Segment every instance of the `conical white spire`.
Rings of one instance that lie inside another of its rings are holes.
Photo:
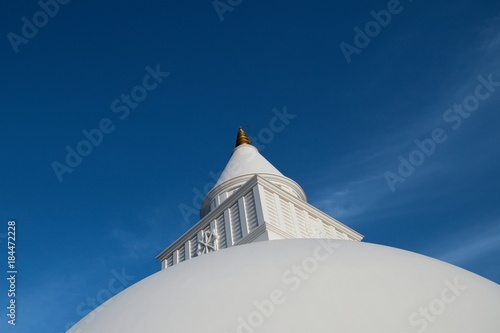
[[[235,147],[229,160],[214,187],[206,196],[200,208],[200,217],[203,217],[227,199],[235,191],[256,175],[263,177],[275,185],[303,201],[307,201],[304,191],[297,183],[285,176],[266,159],[260,154],[257,148],[253,146],[250,140],[246,135],[243,129],[239,128],[237,137]]]
[[[215,187],[227,181],[240,176],[258,174],[271,174],[275,175],[282,176],[284,175],[277,169],[266,159],[260,154],[256,147],[253,146],[248,138],[242,128],[240,128],[236,140],[236,146],[228,162],[216,184]]]

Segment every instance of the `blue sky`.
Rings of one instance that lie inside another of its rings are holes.
[[[138,281],[161,269],[154,257],[197,221],[195,216],[183,217],[179,205],[191,206],[194,198],[226,166],[239,125],[262,144],[262,154],[286,175],[301,184],[308,196],[309,202],[366,236],[365,241],[406,249],[450,262],[500,283],[500,268],[499,141],[500,69],[500,9],[496,1],[390,1],[331,2],[261,1],[221,2],[218,13],[211,1],[151,2],[72,1],[47,8],[53,16],[39,14],[40,4],[32,0],[1,3],[0,14],[3,34],[1,72],[2,82],[0,148],[0,234],[5,235],[9,218],[17,221],[17,326],[8,326],[2,313],[1,332],[62,332],[96,305],[112,291]],[[282,131],[269,133],[271,119],[285,110],[290,115]],[[70,160],[72,167],[66,162],[67,149],[83,151],[87,156]],[[6,309],[5,281],[0,286],[0,304]],[[85,146],[85,133],[93,134],[95,145]],[[454,111],[454,104],[466,104],[470,111]],[[351,55],[342,51],[341,43],[350,44]],[[6,272],[7,249],[0,256]],[[366,34],[367,23],[369,36],[356,35],[355,26]],[[385,26],[369,24],[377,16]],[[401,166],[411,158],[418,166]],[[35,17],[37,32],[29,28]]]

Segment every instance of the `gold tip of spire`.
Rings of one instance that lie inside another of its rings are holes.
[[[240,127],[238,132],[236,142],[235,147],[237,147],[243,144],[247,144],[251,145],[252,143],[245,133],[241,127]]]

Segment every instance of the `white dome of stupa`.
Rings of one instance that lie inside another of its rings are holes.
[[[112,332],[127,333],[193,333],[197,332],[210,333],[278,333],[412,333],[416,332],[437,333],[500,333],[500,286],[477,275],[452,265],[421,255],[380,245],[338,240],[293,239],[252,243],[221,250],[188,260],[161,271],[135,284],[100,306],[75,325],[69,332],[94,333]]]

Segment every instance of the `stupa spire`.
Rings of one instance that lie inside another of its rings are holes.
[[[245,133],[241,127],[240,127],[237,135],[235,147],[237,147],[243,144],[247,144],[251,145],[252,143]]]

